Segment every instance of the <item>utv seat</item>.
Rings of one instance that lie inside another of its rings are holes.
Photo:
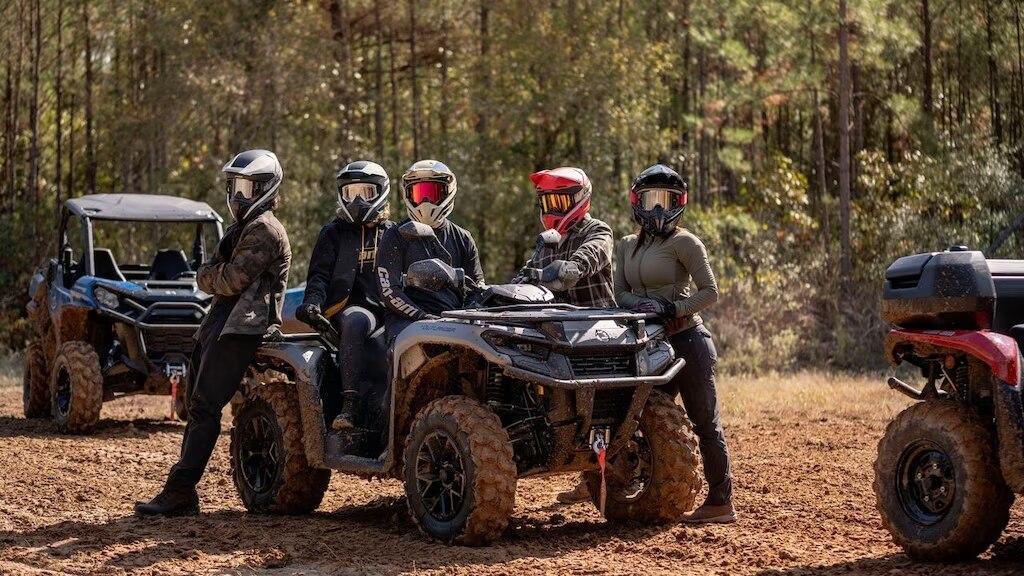
[[[149,272],[148,279],[159,281],[170,281],[178,279],[182,274],[191,271],[185,255],[183,251],[174,249],[162,249],[157,252]]]
[[[93,250],[93,257],[94,275],[99,278],[122,282],[126,281],[125,277],[118,267],[111,250],[104,248],[97,248]]]

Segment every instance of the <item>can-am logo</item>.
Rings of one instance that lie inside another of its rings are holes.
[[[602,342],[608,342],[610,339],[610,335],[606,331],[602,330],[598,330],[594,333],[597,339]]]

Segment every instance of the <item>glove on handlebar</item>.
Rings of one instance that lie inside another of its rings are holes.
[[[676,317],[676,311],[673,303],[663,298],[646,298],[634,305],[633,310],[638,312],[655,314],[662,318],[667,320]]]
[[[322,314],[319,306],[311,303],[302,303],[297,308],[295,313],[296,319],[311,325],[313,319]]]
[[[563,260],[555,260],[543,269],[540,276],[540,284],[556,292],[565,291],[574,287],[582,277],[582,272],[577,264],[574,262]]]

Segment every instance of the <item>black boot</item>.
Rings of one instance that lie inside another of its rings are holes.
[[[199,513],[199,500],[198,495],[194,488],[190,490],[172,490],[165,487],[160,493],[150,500],[135,502],[134,509],[136,514],[142,516],[177,516],[194,515]]]
[[[345,391],[343,395],[344,397],[343,404],[340,412],[333,421],[332,428],[336,430],[340,430],[349,429],[355,427],[354,417],[354,413],[357,396],[357,392]]]

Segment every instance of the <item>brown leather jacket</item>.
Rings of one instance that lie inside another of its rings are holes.
[[[281,313],[291,257],[290,245],[285,229],[269,209],[243,225],[228,261],[221,261],[220,249],[216,250],[212,259],[201,265],[197,273],[197,283],[200,289],[214,296],[214,306],[218,299],[238,297],[220,333],[225,334],[262,335],[279,328],[281,323]]]

